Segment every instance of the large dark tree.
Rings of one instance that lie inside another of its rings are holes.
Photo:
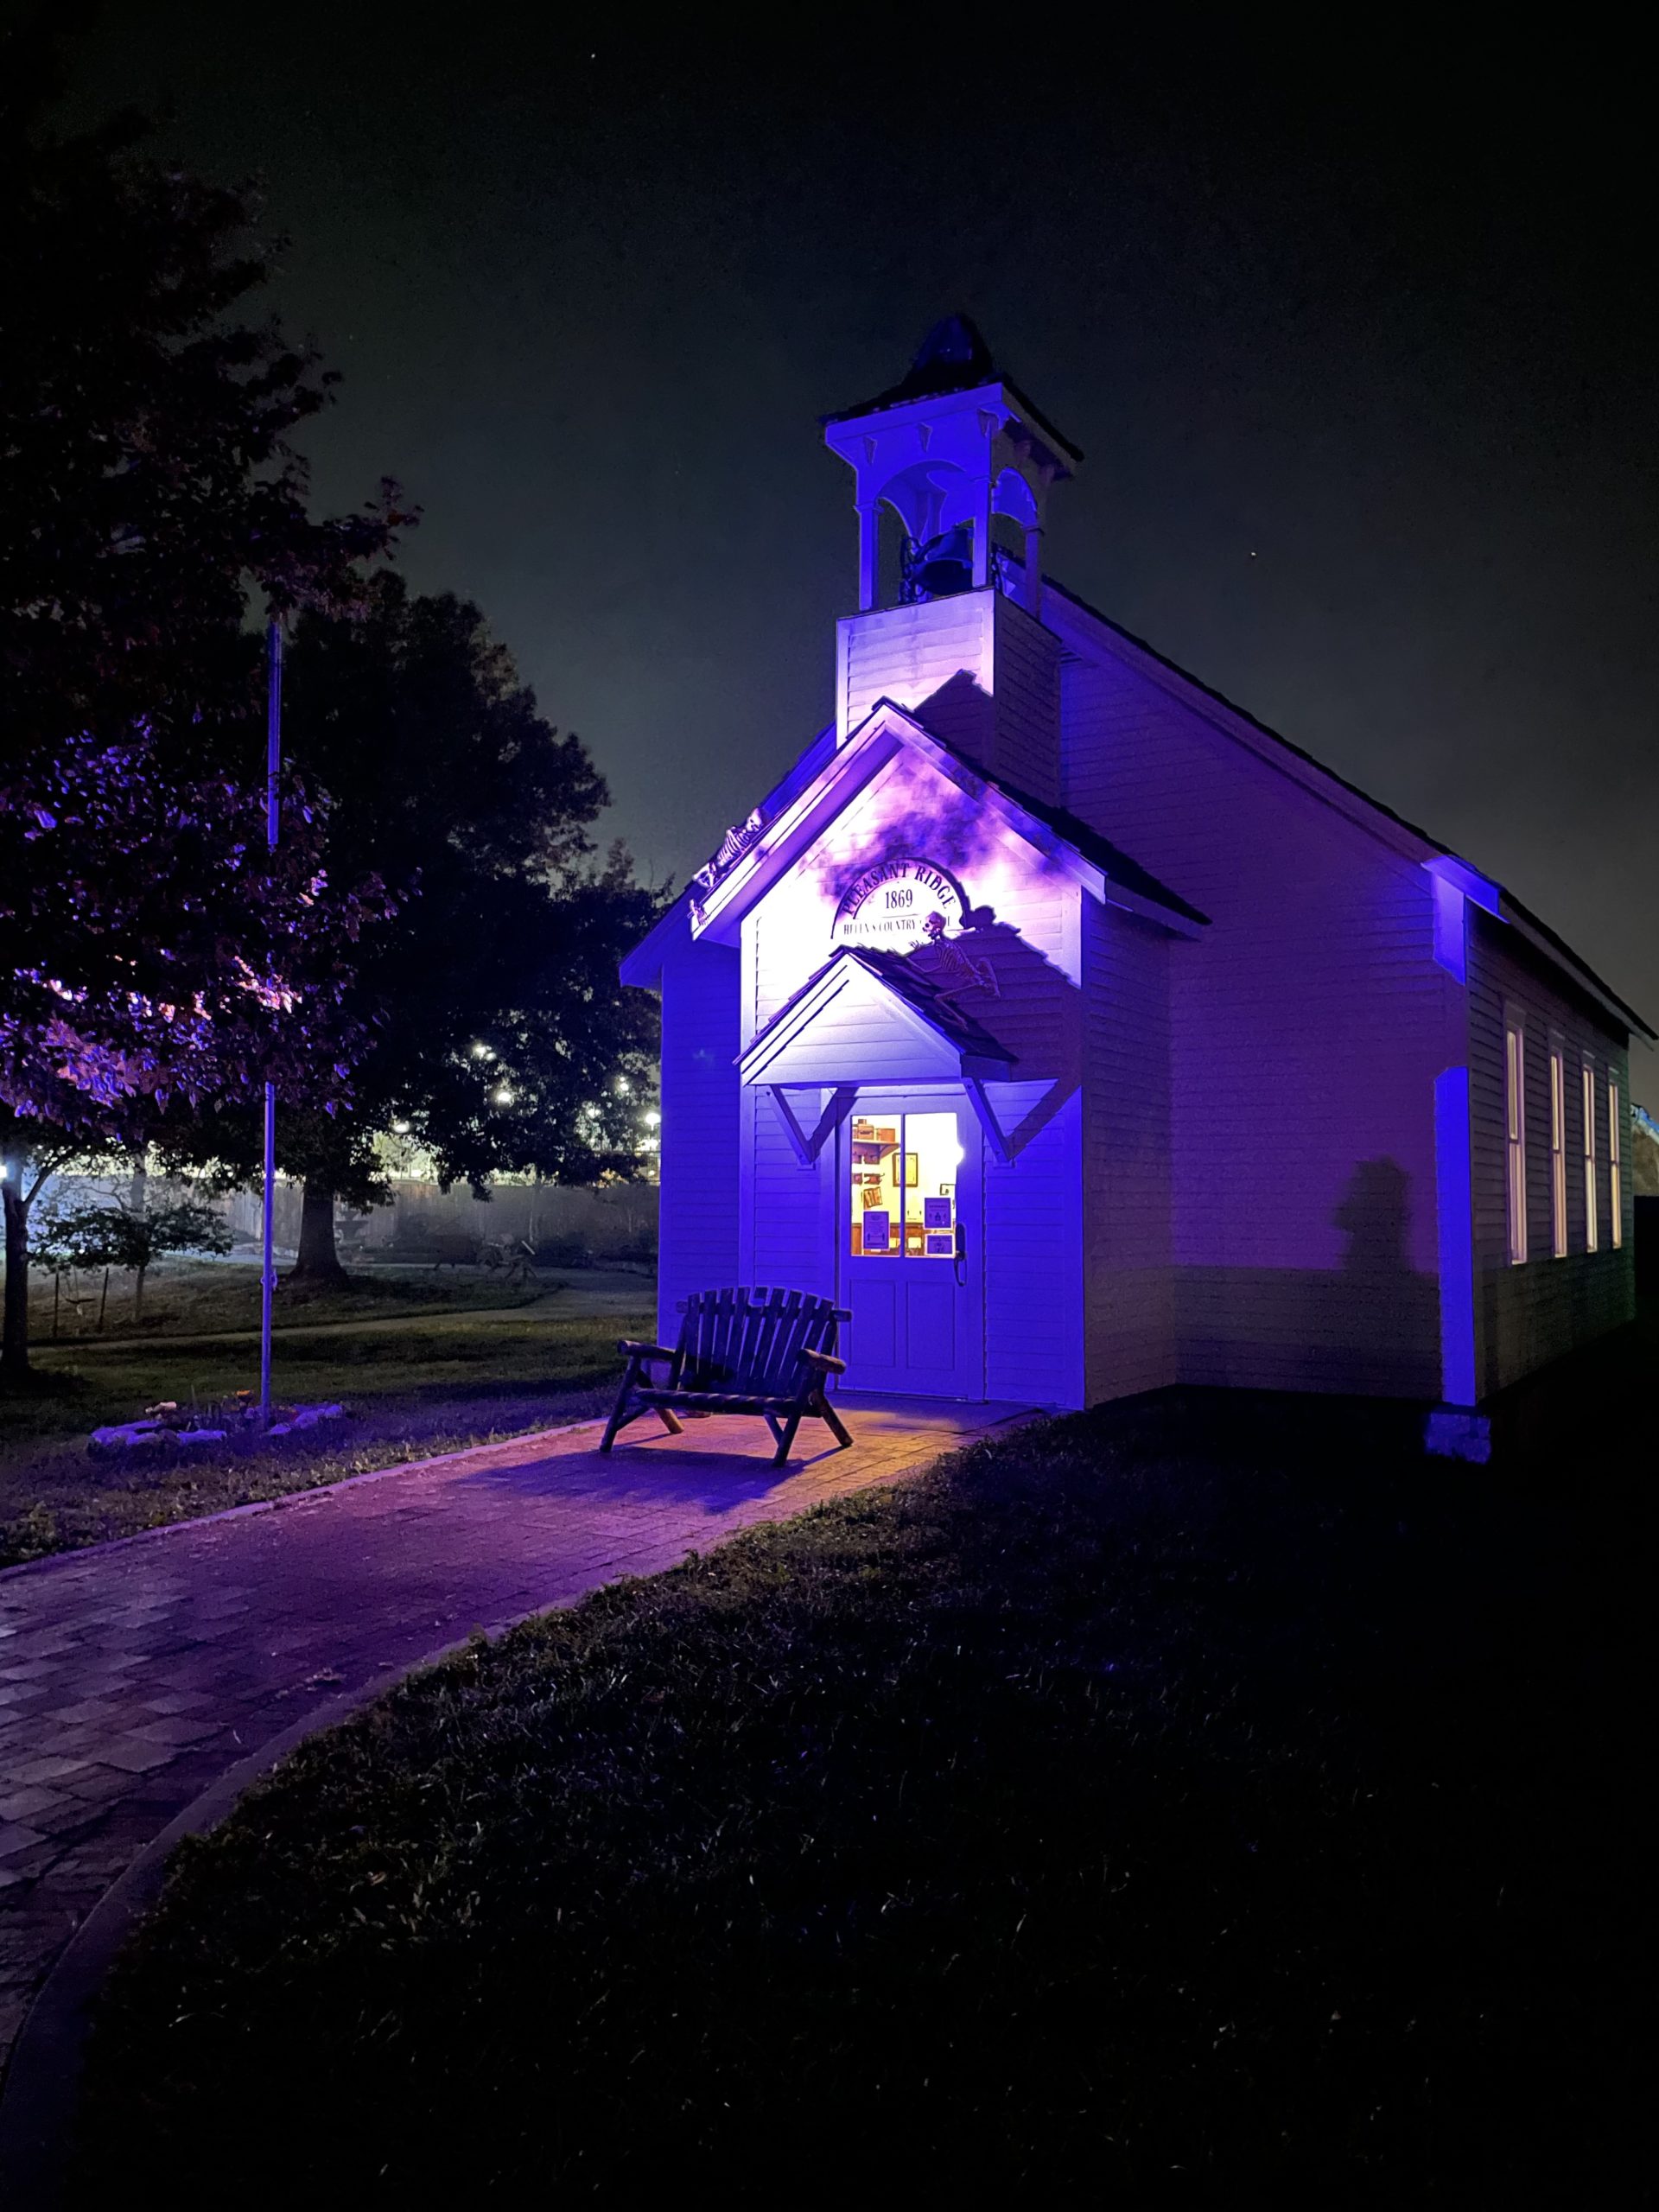
[[[0,44],[0,1141],[8,1260],[2,1376],[27,1371],[26,1205],[44,1163],[65,1152],[133,1142],[156,1115],[257,1092],[267,1077],[319,1110],[342,1096],[354,1038],[340,1003],[353,938],[385,899],[323,863],[321,808],[290,786],[288,837],[273,864],[263,838],[263,752],[257,617],[269,611],[353,603],[364,557],[384,549],[395,520],[389,497],[353,518],[314,521],[291,433],[325,403],[329,379],[276,330],[239,321],[237,310],[268,273],[271,248],[250,237],[251,201],[143,158],[139,124],[124,118],[87,137],[53,137],[42,119],[60,89],[51,41],[26,32]]]
[[[346,1006],[372,1039],[353,1076],[352,1101],[333,1114],[284,1115],[278,1122],[279,1160],[305,1183],[299,1274],[337,1274],[333,1201],[365,1202],[385,1192],[378,1139],[396,1128],[431,1157],[442,1179],[484,1188],[494,1173],[529,1169],[570,1181],[632,1171],[656,1046],[654,1001],[619,984],[616,962],[660,912],[661,897],[634,884],[626,854],[597,857],[588,832],[608,794],[582,744],[551,728],[476,607],[449,595],[414,596],[399,576],[382,572],[355,617],[307,616],[297,624],[288,658],[284,744],[303,774],[330,794],[330,849],[337,868],[382,880],[398,899],[398,913],[362,945]],[[254,1129],[246,1117],[221,1113],[205,1121],[208,1148],[233,1172],[252,1166]]]

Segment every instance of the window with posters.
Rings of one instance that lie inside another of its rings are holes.
[[[963,1154],[954,1110],[855,1116],[850,1123],[849,1255],[855,1257],[953,1261],[956,1249],[956,1177]]]

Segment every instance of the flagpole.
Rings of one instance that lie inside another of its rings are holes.
[[[273,1302],[275,1287],[274,1239],[276,1091],[274,1080],[267,1079],[264,1090],[264,1183],[260,1414],[261,1428],[268,1431],[271,1423],[271,1360]],[[267,851],[274,853],[278,841],[280,742],[283,639],[279,620],[274,618],[268,623],[267,772]]]

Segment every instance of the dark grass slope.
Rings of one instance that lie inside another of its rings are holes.
[[[746,1538],[671,1575],[619,1586],[408,1684],[365,1717],[312,1744],[179,1862],[165,1903],[121,1969],[95,2042],[78,2202],[688,2201],[1015,2202],[1632,2203],[1625,2133],[1643,2094],[1647,1966],[1633,1834],[1649,1710],[1643,1487],[1592,1452],[1560,1484],[1418,1458],[1395,1414],[1259,1400],[1161,1405],[1068,1420],[971,1451],[917,1487],[859,1498]]]

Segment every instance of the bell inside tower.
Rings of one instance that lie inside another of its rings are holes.
[[[1071,474],[1080,456],[999,372],[981,334],[965,317],[953,316],[934,327],[901,382],[858,407],[826,418],[825,441],[854,470],[859,531],[859,611],[871,613],[917,606],[988,589],[1014,599],[1040,620],[1041,555],[1047,493],[1055,482]]]
[[[971,524],[957,524],[921,542],[906,537],[901,553],[900,603],[923,603],[969,590],[973,588],[973,535]]]

